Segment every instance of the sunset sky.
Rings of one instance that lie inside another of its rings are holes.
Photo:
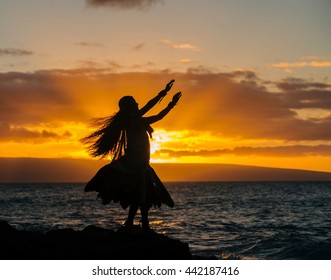
[[[152,146],[152,162],[197,163],[221,163],[327,171],[331,172],[331,16],[331,0],[111,0],[0,0],[0,158],[90,158],[79,139],[92,131],[88,125],[90,118],[110,115],[118,110],[117,102],[123,95],[133,95],[141,107],[172,79],[176,80],[172,90],[149,114],[156,114],[165,107],[177,91],[182,91],[184,97],[165,119],[153,125],[155,131]]]

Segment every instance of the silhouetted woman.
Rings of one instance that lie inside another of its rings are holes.
[[[162,203],[171,207],[175,206],[173,200],[149,163],[150,157],[150,148],[149,137],[151,137],[153,130],[150,125],[160,120],[167,115],[172,108],[176,105],[181,96],[181,92],[176,93],[166,108],[156,115],[148,117],[143,117],[146,113],[162,99],[172,87],[174,80],[172,80],[166,86],[157,96],[153,98],[143,107],[140,110],[136,101],[132,96],[125,96],[119,100],[119,111],[112,116],[95,120],[95,124],[99,127],[96,131],[81,140],[87,145],[92,156],[97,157],[104,157],[111,154],[113,158],[111,162],[100,169],[92,179],[87,184],[84,191],[98,191],[98,198],[101,198],[103,204],[107,204],[112,201],[120,203],[123,209],[129,208],[128,218],[125,223],[125,227],[132,227],[134,223],[134,218],[139,208],[140,208],[142,220],[141,219],[143,229],[149,229],[148,211],[153,206],[160,207]]]

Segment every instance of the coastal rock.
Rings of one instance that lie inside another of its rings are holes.
[[[89,225],[81,231],[70,229],[64,229],[54,230],[44,233],[18,230],[11,226],[6,222],[0,220],[0,259],[5,260],[16,260],[20,259],[29,260],[80,260],[107,259],[126,260],[130,259],[135,260],[148,260],[146,259],[156,260],[193,259],[188,244],[161,234],[150,231],[144,232],[139,226],[129,230],[122,228],[116,231],[109,229],[101,228],[93,225]]]

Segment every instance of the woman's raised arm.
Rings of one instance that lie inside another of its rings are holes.
[[[172,100],[165,109],[162,110],[159,114],[152,116],[148,117],[144,117],[143,119],[147,124],[151,124],[156,122],[164,118],[170,111],[178,102],[182,95],[182,94],[183,93],[179,92],[174,95]]]
[[[175,80],[171,80],[166,86],[164,90],[160,91],[157,96],[148,101],[148,103],[139,110],[140,117],[147,113],[150,109],[154,107],[157,103],[158,102],[162,100],[165,95],[166,97],[167,92],[171,89]]]

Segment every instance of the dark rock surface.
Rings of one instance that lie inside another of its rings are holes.
[[[82,231],[78,231],[71,229],[64,229],[54,230],[44,233],[18,230],[13,227],[4,221],[0,221],[0,259],[5,260],[77,260],[99,260],[108,259],[125,260],[130,259],[135,260],[139,259],[162,260],[193,259],[188,244],[180,241],[152,231],[144,232],[138,227],[128,230],[121,228],[116,231],[102,228],[91,225],[86,227]]]

